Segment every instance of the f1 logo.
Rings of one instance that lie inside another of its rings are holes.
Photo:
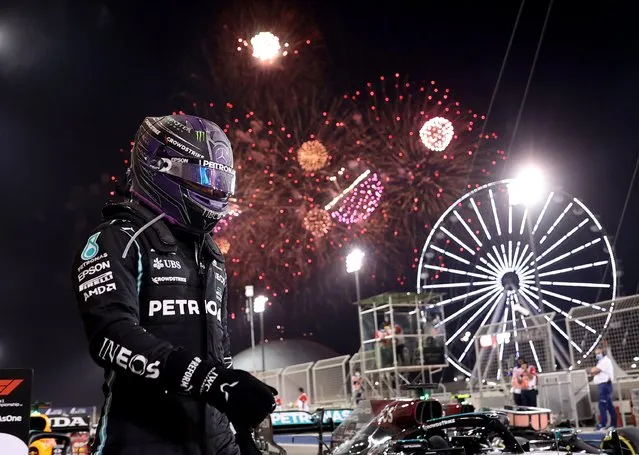
[[[10,379],[8,380],[0,379],[0,396],[7,396],[11,394],[23,381],[22,379]]]

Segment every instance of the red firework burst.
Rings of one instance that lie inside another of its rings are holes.
[[[389,234],[414,253],[412,268],[416,268],[418,252],[430,226],[447,206],[467,190],[489,179],[494,167],[505,158],[504,152],[493,145],[498,136],[494,133],[480,134],[484,116],[464,107],[452,97],[449,89],[440,89],[433,81],[422,84],[404,81],[396,74],[391,78],[380,77],[377,84],[367,83],[365,89],[344,96],[346,117],[342,122],[349,138],[342,142],[349,147],[341,150],[341,159],[347,162],[356,160],[379,173],[385,191],[379,207],[389,228]],[[407,278],[399,273],[396,280],[402,284]]]

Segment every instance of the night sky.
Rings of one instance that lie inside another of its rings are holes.
[[[121,149],[126,147],[144,116],[166,114],[175,109],[174,96],[182,90],[189,75],[202,70],[201,41],[215,34],[215,17],[227,6],[225,2],[114,1],[20,2],[0,5],[0,130],[3,246],[0,262],[3,297],[0,306],[0,367],[33,367],[36,373],[36,398],[62,405],[99,404],[100,372],[89,359],[70,284],[69,271],[72,254],[99,219],[108,186],[101,179],[123,172]],[[551,173],[550,177],[589,205],[614,235],[637,157],[639,45],[628,2],[586,3],[556,0],[553,7],[523,114],[510,155],[514,162],[531,156]],[[301,2],[303,11],[315,17],[326,44],[329,81],[337,96],[383,74],[399,72],[417,80],[433,80],[452,89],[467,106],[486,112],[519,6],[519,2],[434,1],[414,2],[315,1]],[[501,134],[504,149],[510,140],[548,3],[528,0],[487,128]],[[313,330],[316,339],[343,353],[353,353],[358,341],[353,308],[347,301],[330,303],[332,310],[323,319],[311,314],[284,323],[300,332]],[[634,196],[617,240],[617,251],[624,268],[622,293],[633,294],[637,286],[639,269],[634,263],[639,247],[634,238],[639,227]],[[234,331],[236,349],[247,347],[248,334]],[[343,286],[353,286],[347,276]],[[364,295],[371,291],[364,282]],[[405,290],[413,290],[413,279]]]

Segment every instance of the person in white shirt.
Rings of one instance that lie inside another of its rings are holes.
[[[512,374],[512,389],[514,402],[516,406],[523,406],[522,394],[522,390],[523,370],[521,367],[521,363],[523,359],[518,359],[513,369]]]
[[[612,361],[605,353],[602,347],[597,347],[595,351],[597,361],[597,365],[590,370],[593,375],[593,383],[597,385],[599,398],[600,423],[596,429],[606,428],[608,413],[610,414],[611,421],[610,426],[615,427],[617,420],[616,412],[613,404],[612,395],[613,390],[612,383],[614,379],[614,371]]]

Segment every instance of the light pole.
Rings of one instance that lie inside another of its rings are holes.
[[[347,273],[354,273],[356,286],[356,293],[357,303],[359,306],[361,300],[359,278],[359,272],[363,264],[363,260],[365,256],[364,252],[358,248],[354,248],[346,257],[346,267]]]
[[[529,165],[521,169],[514,181],[508,187],[509,204],[512,206],[522,205],[527,209],[540,201],[546,192],[546,185],[543,173],[539,168],[533,165]],[[538,267],[536,246],[532,231],[533,227],[530,219],[530,215],[526,215],[526,222],[527,228],[529,235],[529,245],[531,249],[533,264],[535,272],[535,285],[537,289],[538,303],[541,314],[544,314],[544,305],[541,290]]]
[[[247,299],[247,313],[249,320],[250,325],[251,343],[251,351],[253,368],[253,372],[257,371],[256,370],[255,355],[255,345],[254,322],[254,310],[253,305],[254,287],[251,285],[245,285],[245,295]]]
[[[356,288],[356,295],[359,318],[360,340],[362,348],[362,352],[360,358],[360,367],[359,369],[362,374],[365,374],[365,368],[364,358],[365,354],[364,349],[364,331],[362,323],[360,304],[361,299],[359,277],[359,272],[363,264],[363,261],[365,254],[360,248],[355,248],[346,256],[346,269],[347,273],[354,273]]]
[[[264,313],[268,299],[267,297],[260,295],[255,298],[254,305],[254,311],[260,315],[260,338],[262,361],[262,367],[261,371],[265,371],[265,351],[264,328]]]

